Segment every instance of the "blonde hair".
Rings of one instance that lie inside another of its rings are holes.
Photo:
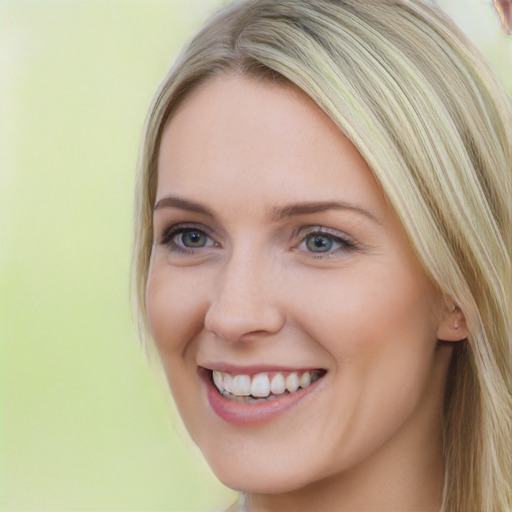
[[[470,330],[469,339],[455,346],[445,394],[444,431],[445,477],[442,512],[491,512],[512,510],[512,348],[511,261],[512,233],[512,117],[510,103],[482,56],[464,36],[436,7],[420,0],[252,0],[229,5],[212,18],[190,42],[158,91],[147,121],[137,184],[135,239],[133,265],[135,303],[143,333],[146,329],[145,290],[153,238],[152,215],[157,183],[157,156],[163,127],[178,105],[195,88],[220,72],[233,72],[258,79],[293,83],[314,100],[352,141],[373,171],[395,209],[424,268],[446,297],[463,310]]]

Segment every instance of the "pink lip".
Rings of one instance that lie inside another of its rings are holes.
[[[255,426],[270,422],[279,415],[290,409],[301,402],[316,389],[317,386],[322,379],[319,379],[306,388],[273,400],[250,403],[240,402],[227,399],[221,395],[211,380],[209,371],[199,366],[198,371],[202,381],[206,388],[207,397],[210,405],[215,413],[224,420],[232,424],[240,426]],[[247,368],[243,372],[248,375],[253,372],[246,372]],[[258,367],[257,373],[263,370]]]
[[[211,363],[213,364],[201,364],[200,366],[209,370],[215,370],[225,372],[234,375],[244,375],[253,376],[259,373],[265,372],[270,373],[280,372],[284,374],[295,372],[302,373],[306,371],[321,370],[321,368],[315,367],[300,367],[287,368],[275,365],[262,365],[242,366],[223,363],[219,364]]]

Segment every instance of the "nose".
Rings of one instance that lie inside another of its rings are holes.
[[[242,257],[232,258],[223,267],[216,277],[212,292],[211,299],[204,320],[205,329],[223,340],[230,342],[247,341],[251,339],[260,338],[279,332],[285,324],[285,316],[278,302],[278,279],[273,270],[259,258]]]

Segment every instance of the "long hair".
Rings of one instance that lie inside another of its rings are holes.
[[[436,7],[421,0],[252,0],[231,4],[212,17],[186,47],[157,94],[147,119],[137,182],[133,274],[135,305],[142,332],[147,332],[145,293],[153,237],[152,215],[157,183],[157,156],[164,124],[191,91],[217,74],[227,71],[260,80],[292,83],[310,97],[330,117],[361,153],[393,206],[424,269],[443,294],[463,311],[471,334],[454,348],[445,395],[443,444],[445,473],[442,512],[491,512],[512,510],[512,303],[512,116],[510,102],[480,53]]]

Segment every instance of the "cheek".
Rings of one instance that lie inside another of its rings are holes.
[[[154,265],[150,269],[146,291],[147,308],[151,331],[163,365],[172,394],[179,411],[193,438],[197,426],[201,424],[197,409],[197,402],[190,400],[190,396],[199,396],[200,392],[199,385],[196,375],[195,355],[198,347],[195,342],[197,335],[202,330],[205,310],[203,295],[197,285],[197,280],[193,281],[187,278],[187,272],[182,272],[178,269],[172,269],[164,265],[160,266]]]
[[[162,357],[183,354],[190,340],[201,330],[206,309],[206,304],[196,276],[189,278],[186,270],[178,269],[172,269],[165,265],[155,264],[150,267],[146,292],[146,297],[149,323],[154,340]]]
[[[383,273],[380,268],[367,268],[360,272],[352,271],[338,274],[335,278],[327,273],[323,276],[301,280],[301,293],[296,290],[290,290],[289,295],[295,297],[301,329],[305,332],[332,356],[340,385],[356,394],[363,389],[367,390],[369,399],[385,393],[381,383],[385,382],[389,394],[407,392],[412,396],[420,393],[428,378],[436,345],[437,324],[431,306],[437,299],[437,295],[424,276],[404,271],[403,266],[395,271],[390,264]]]
[[[290,276],[289,283],[294,283],[287,291],[289,299],[294,302],[298,314],[293,315],[302,322],[303,329],[309,332],[312,338],[326,344],[326,348],[334,354],[347,356],[358,351],[367,352],[369,348],[382,349],[392,345],[401,346],[407,339],[420,343],[422,339],[435,340],[435,334],[437,329],[433,304],[438,301],[436,292],[422,273],[409,271],[404,266],[394,268],[392,264],[348,268],[341,271],[303,274],[299,282]]]
[[[335,453],[344,455],[343,461],[355,462],[370,453],[396,432],[429,396],[429,386],[441,379],[433,378],[437,364],[435,359],[436,333],[435,321],[431,312],[431,301],[437,299],[429,284],[407,274],[388,272],[380,274],[367,269],[366,273],[352,272],[336,277],[329,276],[301,281],[302,291],[290,290],[290,296],[294,296],[300,320],[300,329],[330,354],[333,362],[332,381],[336,399],[328,404],[330,419],[324,429],[324,435],[338,441]]]

